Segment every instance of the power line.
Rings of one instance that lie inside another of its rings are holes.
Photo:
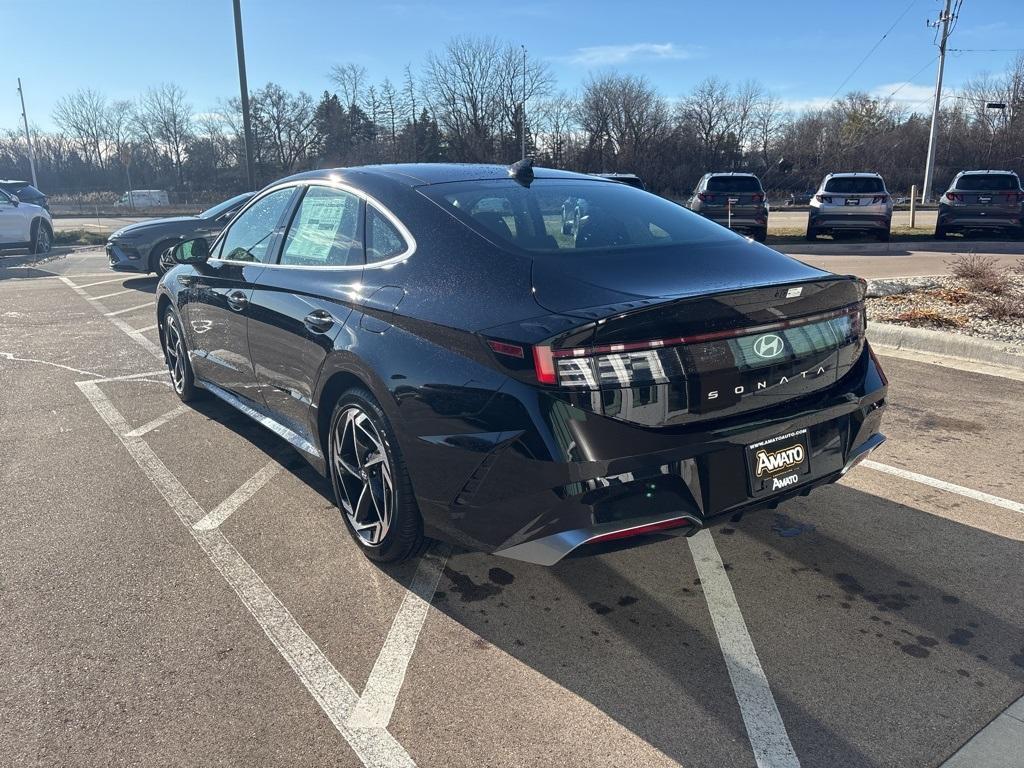
[[[917,0],[911,0],[903,11],[888,29],[860,61],[850,73],[840,84],[829,98],[830,100],[835,98],[835,97],[868,59],[873,54],[892,31],[910,10]]]
[[[972,49],[950,48],[949,47],[948,52],[963,53],[996,52],[1024,52],[1024,48],[1009,48],[999,49],[995,48],[989,49]]]
[[[908,78],[898,87],[886,96],[885,99],[890,99],[909,85],[911,85],[914,78],[934,63],[938,57],[938,55],[936,55],[912,75]]]

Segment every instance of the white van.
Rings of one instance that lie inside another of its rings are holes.
[[[163,190],[134,190],[129,193],[125,193],[116,204],[120,207],[126,207],[138,209],[144,208],[163,207],[169,206],[169,199],[167,191]]]

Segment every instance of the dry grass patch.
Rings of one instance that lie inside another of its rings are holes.
[[[998,296],[986,299],[982,303],[986,311],[993,319],[1000,320],[1007,320],[1024,319],[1024,297],[1017,295],[1008,294],[1004,296]]]
[[[942,311],[932,308],[915,308],[897,315],[892,319],[896,322],[916,326],[923,326],[957,328],[963,327],[966,323],[966,318],[946,315]]]

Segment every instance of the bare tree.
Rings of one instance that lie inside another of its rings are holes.
[[[148,90],[141,100],[136,123],[144,135],[161,148],[163,152],[171,161],[175,170],[179,189],[184,186],[183,175],[183,165],[186,158],[187,146],[193,131],[192,119],[193,115],[191,106],[186,100],[186,93],[181,87],[173,83],[165,83]]]
[[[362,106],[367,73],[365,67],[352,63],[332,66],[328,77],[338,87],[343,106],[350,108],[356,105]]]
[[[304,92],[290,94],[277,84],[269,83],[253,94],[252,104],[254,125],[262,136],[280,171],[286,174],[292,173],[301,162],[306,159],[320,138],[314,129],[315,117],[315,105],[312,98]]]
[[[108,136],[108,114],[106,97],[99,93],[90,89],[80,89],[62,98],[57,102],[53,115],[53,120],[78,147],[84,160],[102,169],[105,164],[104,154]]]
[[[769,167],[772,160],[771,151],[789,117],[785,111],[781,100],[773,94],[766,94],[756,105],[753,112],[753,121],[756,149],[760,156],[761,165],[765,168]]]

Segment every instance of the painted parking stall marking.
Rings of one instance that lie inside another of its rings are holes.
[[[860,465],[868,468],[969,498],[1016,512],[1024,514],[1024,503],[1014,501],[914,472],[884,464],[871,460],[864,460]]]

